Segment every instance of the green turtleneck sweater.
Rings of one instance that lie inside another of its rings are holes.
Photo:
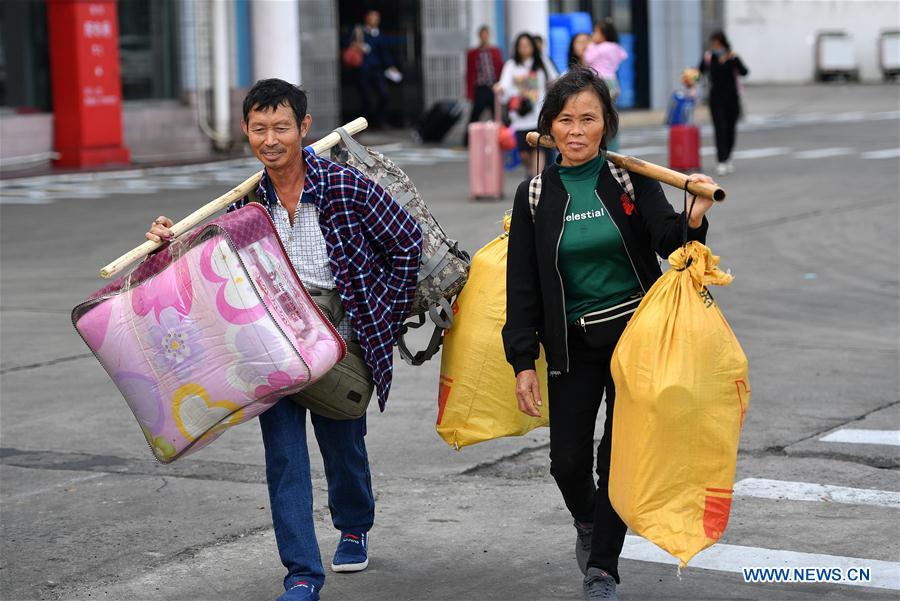
[[[559,244],[558,265],[562,278],[564,288],[567,322],[571,324],[586,314],[611,307],[627,300],[641,288],[617,228],[596,193],[596,184],[605,160],[602,154],[594,159],[576,167],[559,166],[559,173],[570,199],[566,214],[563,233]]]

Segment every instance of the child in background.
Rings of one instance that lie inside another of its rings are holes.
[[[694,68],[686,68],[681,73],[681,79],[682,87],[673,92],[670,102],[666,120],[666,124],[671,125],[686,125],[693,124],[694,120],[694,112],[696,104],[699,98],[697,87],[700,75],[699,70]]]

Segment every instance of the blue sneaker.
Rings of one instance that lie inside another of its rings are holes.
[[[359,533],[343,532],[332,562],[331,569],[335,572],[356,572],[364,570],[368,565],[368,532]]]
[[[320,597],[315,585],[309,583],[305,581],[297,581],[276,600],[279,601],[319,601]]]

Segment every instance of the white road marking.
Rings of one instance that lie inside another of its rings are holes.
[[[716,156],[717,152],[716,148],[713,146],[702,146],[701,149],[701,156]]]
[[[820,121],[827,119],[827,114],[823,113],[809,113],[795,116],[787,119],[796,123],[810,123]]]
[[[842,429],[831,433],[819,439],[821,442],[831,442],[861,444],[872,444],[896,446],[900,446],[900,430],[880,430],[858,429]]]
[[[798,159],[816,159],[846,155],[852,153],[853,149],[842,147],[834,147],[830,148],[823,148],[812,150],[797,152],[793,154],[793,158]]]
[[[391,157],[391,159],[396,165],[433,165],[437,163],[437,161],[431,158],[410,156],[400,156],[396,157]]]
[[[844,504],[881,506],[900,509],[900,492],[870,489],[864,489],[811,483],[755,478],[745,478],[734,485],[734,496],[770,499],[780,499],[796,501],[805,501],[828,502]]]
[[[158,181],[156,183],[160,189],[192,189],[198,187],[198,182],[187,175],[176,175],[172,176],[167,176],[163,177]]]
[[[852,112],[838,113],[831,116],[829,120],[840,122],[862,121],[866,119],[866,113],[859,111],[854,111]]]
[[[894,148],[892,149],[887,149],[876,151],[865,152],[861,154],[861,159],[887,159],[900,157],[900,148]]]
[[[645,146],[641,147],[635,147],[633,148],[629,147],[623,148],[622,153],[636,156],[643,155],[662,154],[667,153],[668,149],[663,146]]]
[[[741,150],[733,152],[733,157],[736,159],[748,159],[763,158],[777,156],[789,153],[792,149],[785,147],[764,147],[753,149]]]
[[[393,151],[402,149],[402,143],[394,142],[375,146],[371,146],[372,149],[377,151],[383,154],[387,154]]]
[[[742,568],[757,567],[787,568],[816,567],[841,568],[845,575],[850,568],[867,568],[871,570],[871,582],[842,582],[838,584],[895,590],[900,590],[900,563],[888,561],[799,552],[724,544],[718,543],[697,554],[689,563],[689,567],[736,573],[742,573]],[[627,535],[621,557],[633,560],[677,565],[679,561],[652,543],[639,536]]]

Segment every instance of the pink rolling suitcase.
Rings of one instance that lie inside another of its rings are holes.
[[[504,170],[503,153],[500,146],[499,139],[500,124],[495,121],[471,123],[468,127],[469,153],[469,176],[470,198],[503,198]]]

